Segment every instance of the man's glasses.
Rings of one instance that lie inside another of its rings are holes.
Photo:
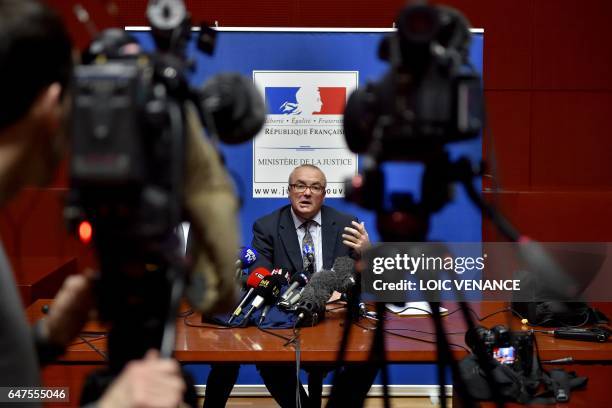
[[[289,185],[292,189],[294,191],[298,193],[304,193],[308,188],[314,194],[321,194],[325,189],[325,187],[318,184],[311,185],[301,184],[303,183],[299,183],[295,184],[289,184]]]

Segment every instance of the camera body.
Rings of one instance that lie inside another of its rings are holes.
[[[185,102],[192,100],[199,109],[198,95],[188,85],[187,74],[194,66],[186,57],[186,46],[191,34],[191,19],[183,3],[175,0],[149,2],[147,13],[157,50],[151,54],[143,52],[138,41],[122,29],[107,29],[95,38],[83,55],[83,64],[76,67],[73,80],[72,149],[70,167],[71,188],[64,214],[72,230],[86,218],[93,226],[95,243],[100,247],[101,239],[115,242],[128,241],[135,250],[135,257],[141,257],[141,252],[172,252],[172,249],[162,248],[162,244],[182,220],[182,191],[186,137],[184,111]],[[214,31],[203,27],[199,35],[198,48],[211,54],[214,47]]]
[[[354,92],[347,102],[344,125],[347,144],[352,151],[358,153],[368,152],[379,160],[400,160],[425,161],[430,154],[439,150],[447,143],[478,137],[483,125],[483,108],[481,78],[469,64],[468,59],[470,36],[468,23],[460,13],[448,7],[417,5],[406,7],[398,17],[398,31],[381,42],[378,57],[390,63],[390,69],[382,79]]]
[[[384,39],[379,46],[379,57],[390,64],[390,68],[381,79],[353,92],[347,103],[344,116],[345,141],[352,152],[364,154],[360,174],[344,183],[346,199],[365,208],[380,212],[379,229],[389,240],[406,241],[419,241],[425,237],[429,228],[429,217],[452,199],[452,184],[460,179],[475,176],[473,166],[451,161],[445,149],[448,143],[476,138],[483,128],[484,112],[481,78],[468,59],[471,38],[468,21],[456,10],[441,6],[413,5],[403,9],[397,19],[397,31]],[[385,203],[385,174],[380,164],[390,161],[409,161],[425,163],[425,168],[421,188],[421,199],[418,203],[411,194],[403,193],[389,196],[390,205]]]
[[[188,132],[187,105],[192,104],[202,117],[200,94],[189,86],[188,75],[195,65],[187,58],[186,47],[191,35],[191,18],[180,0],[153,0],[149,3],[148,16],[157,50],[145,53],[136,39],[122,29],[106,29],[98,35],[83,54],[83,64],[75,67],[72,83],[70,186],[64,213],[69,229],[77,232],[84,221],[91,225],[91,240],[95,247],[100,270],[95,287],[100,320],[110,323],[109,359],[112,370],[117,371],[129,360],[140,357],[143,351],[151,347],[160,348],[165,319],[173,318],[174,309],[187,281],[187,262],[175,229],[185,219],[183,186],[186,179],[185,167]],[[198,34],[197,46],[201,51],[213,53],[215,32],[204,25]]]
[[[83,219],[90,220],[96,233],[107,231],[112,235],[145,243],[160,239],[171,232],[181,220],[181,202],[185,140],[180,96],[164,83],[156,72],[160,70],[150,58],[140,57],[100,64],[78,66],[75,71],[72,133],[71,190],[65,215],[74,226]],[[167,65],[165,71],[179,71]]]
[[[510,366],[517,373],[527,376],[531,374],[533,368],[534,356],[534,341],[532,332],[513,332],[503,325],[497,325],[490,329],[480,326],[467,332],[465,338],[466,343],[473,351],[477,346],[478,341],[484,348],[488,356],[499,363]]]

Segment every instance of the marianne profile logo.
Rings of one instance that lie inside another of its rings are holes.
[[[290,115],[339,115],[343,114],[346,102],[347,91],[346,87],[334,87],[309,85],[307,86],[286,87],[270,86],[265,87],[265,99],[269,114]]]

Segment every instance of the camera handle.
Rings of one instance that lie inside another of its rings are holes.
[[[169,301],[168,312],[164,326],[160,348],[160,356],[163,358],[170,358],[173,356],[174,352],[176,337],[176,317],[178,314],[182,298],[185,288],[185,275],[181,268],[175,265],[170,267],[167,273],[169,282],[171,282],[170,299]]]

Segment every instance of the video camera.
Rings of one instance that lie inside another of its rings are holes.
[[[482,91],[481,78],[469,64],[468,57],[471,36],[467,20],[457,11],[448,7],[416,5],[403,8],[397,19],[397,31],[384,39],[379,46],[379,58],[390,63],[390,69],[381,80],[367,84],[365,88],[351,94],[346,107],[344,125],[347,144],[352,151],[358,153],[370,153],[378,159],[393,159],[423,161],[428,154],[449,142],[476,138],[483,127],[482,110]]]
[[[190,15],[181,0],[150,0],[147,14],[156,48],[155,52],[144,52],[134,37],[122,29],[107,29],[95,38],[83,56],[83,63],[74,70],[71,129],[70,188],[64,215],[70,229],[78,232],[84,223],[90,224],[90,237],[97,251],[100,273],[96,284],[97,306],[101,320],[111,324],[109,335],[109,364],[112,372],[117,373],[127,361],[141,357],[148,348],[158,348],[163,356],[170,356],[174,348],[174,325],[177,309],[186,284],[187,259],[176,233],[178,225],[189,217],[185,208],[188,175],[186,168],[189,157],[214,157],[215,165],[206,167],[219,186],[224,173],[214,151],[218,140],[228,143],[240,143],[250,139],[259,131],[265,119],[265,104],[250,80],[237,74],[214,75],[200,90],[189,85],[189,76],[195,65],[186,55],[187,44],[192,38]],[[216,32],[203,23],[196,35],[197,49],[208,54],[213,54]],[[206,294],[208,273],[195,268],[189,283],[201,299]],[[187,144],[199,130],[200,122],[204,127],[201,138],[207,133],[206,153],[194,154]],[[198,213],[197,222],[203,224],[207,218]],[[210,225],[198,225],[199,229],[216,230]],[[228,258],[219,254],[209,254],[214,259]]]
[[[152,54],[142,52],[136,40],[123,30],[115,29],[107,30],[93,42],[82,58],[86,65],[76,66],[74,78],[73,138],[70,172],[71,182],[70,203],[66,210],[66,217],[73,226],[86,218],[94,224],[94,231],[100,238],[127,239],[149,245],[170,234],[182,219],[181,201],[185,144],[185,131],[183,105],[186,101],[193,101],[196,107],[200,107],[197,92],[189,87],[187,76],[191,66],[185,55],[185,48],[191,34],[191,22],[182,2],[158,2],[152,1],[147,12],[158,51]],[[211,54],[214,47],[214,31],[203,26],[199,34],[198,49]]]
[[[265,119],[265,107],[262,99],[249,79],[230,73],[215,75],[200,89],[191,88],[188,77],[196,66],[186,55],[187,45],[192,36],[190,15],[181,0],[151,0],[148,5],[147,16],[151,26],[151,33],[157,48],[154,52],[144,52],[134,37],[122,29],[107,29],[96,38],[83,55],[83,64],[76,67],[73,80],[72,151],[70,166],[70,189],[64,214],[70,229],[76,232],[84,221],[90,223],[101,264],[102,276],[107,271],[114,275],[138,276],[142,271],[125,271],[127,265],[141,264],[150,269],[164,269],[167,264],[181,270],[183,258],[175,230],[185,218],[183,200],[188,127],[186,105],[193,106],[214,147],[219,140],[232,144],[249,140],[259,131]],[[195,36],[197,49],[210,55],[215,49],[216,32],[203,23]],[[100,295],[102,319],[113,315],[117,302],[108,302]],[[119,277],[109,288],[111,293],[126,284]]]
[[[466,163],[450,162],[444,149],[448,143],[476,138],[482,129],[484,120],[481,78],[469,61],[469,46],[471,39],[468,21],[456,10],[441,6],[414,5],[404,8],[397,17],[397,31],[382,40],[379,46],[379,57],[390,64],[388,72],[378,81],[369,83],[363,88],[352,93],[347,103],[344,119],[344,128],[347,145],[355,153],[365,154],[361,174],[345,182],[346,199],[367,209],[379,211],[384,209],[385,175],[380,165],[386,161],[413,161],[426,163],[422,187],[422,203],[416,204],[411,197],[404,195],[391,196],[392,207],[419,214],[419,224],[431,214],[444,206],[450,199],[449,184],[466,169],[453,168]],[[420,234],[427,230],[427,225],[417,225]],[[413,228],[415,223],[411,221],[406,223],[405,228]],[[382,228],[390,230],[394,228],[391,224]]]
[[[470,330],[466,333],[465,338],[466,344],[475,351],[477,342],[480,342],[484,347],[488,356],[499,363],[505,365],[509,366],[516,372],[525,376],[529,376],[533,368],[534,350],[534,334],[531,332],[511,332],[506,326],[498,325],[490,329],[478,325],[474,330]]]
[[[139,358],[149,347],[159,348],[163,354],[171,354],[174,332],[165,328],[184,291],[187,267],[175,229],[185,218],[183,206],[183,186],[185,178],[185,156],[187,141],[186,104],[191,103],[201,111],[198,93],[188,85],[188,73],[192,66],[185,53],[187,43],[191,37],[190,17],[181,1],[150,1],[147,11],[157,51],[146,54],[132,35],[120,29],[105,30],[91,44],[83,56],[83,64],[75,67],[73,82],[72,143],[70,166],[70,189],[64,213],[70,229],[77,230],[84,223],[89,223],[99,262],[100,272],[96,285],[97,307],[101,321],[111,323],[109,338],[109,360],[111,371],[118,372],[128,360]],[[212,53],[215,35],[213,30],[202,26],[197,43],[199,50]]]

